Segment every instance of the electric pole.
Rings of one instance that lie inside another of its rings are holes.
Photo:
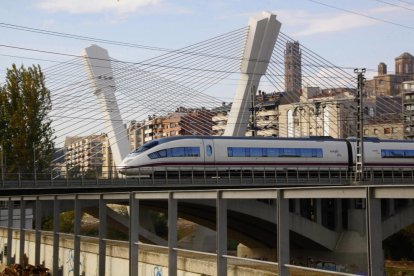
[[[363,68],[361,69],[354,69],[354,71],[357,75],[357,91],[356,98],[357,106],[357,110],[356,133],[356,148],[355,171],[355,181],[356,183],[360,182],[364,180],[364,136],[363,129],[364,109],[363,105],[364,87],[366,79],[364,75],[367,69]]]

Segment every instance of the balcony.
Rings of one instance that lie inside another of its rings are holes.
[[[149,134],[153,133],[153,129],[146,129],[144,132],[144,134]]]
[[[224,130],[226,126],[224,125],[213,125],[212,128],[212,130],[216,131],[223,130]]]
[[[262,136],[269,137],[273,136],[277,136],[278,134],[278,130],[276,129],[266,129],[264,130],[259,130],[257,133],[257,135]]]
[[[276,110],[261,110],[257,112],[256,115],[257,116],[276,116],[278,115],[278,111]]]
[[[215,122],[223,121],[227,121],[228,117],[223,115],[219,115],[212,117],[212,121]]]
[[[264,127],[268,126],[267,127],[273,126],[277,123],[269,120],[259,120],[257,121],[256,122],[256,126],[260,127]]]

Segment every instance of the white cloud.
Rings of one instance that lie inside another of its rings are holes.
[[[77,14],[86,13],[99,13],[111,11],[121,13],[131,13],[136,11],[141,8],[156,5],[162,0],[41,0],[38,5],[42,9],[52,12],[65,12]]]
[[[285,24],[294,27],[300,28],[300,30],[291,35],[295,37],[313,35],[323,33],[336,32],[381,24],[380,21],[372,19],[356,14],[344,12],[318,13],[312,13],[305,11],[297,10],[293,11],[287,10],[277,11],[278,19]],[[365,10],[360,13],[377,18],[382,18],[384,14],[389,13],[393,15],[398,11],[398,7],[381,7]]]
[[[54,25],[55,25],[55,20],[53,19],[47,19],[43,21],[42,26],[45,27],[50,27]]]

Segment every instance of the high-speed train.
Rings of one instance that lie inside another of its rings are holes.
[[[127,175],[144,175],[156,172],[175,171],[198,171],[247,170],[331,170],[352,170],[355,164],[356,148],[356,139],[335,139],[331,137],[291,138],[245,137],[201,136],[175,136],[151,141],[141,146],[129,154],[122,162],[118,172]],[[406,168],[414,169],[414,141],[402,140],[381,140],[377,138],[364,138],[364,165],[367,170],[374,169]]]

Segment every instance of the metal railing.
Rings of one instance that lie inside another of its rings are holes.
[[[354,182],[355,174],[342,168],[317,168],[266,168],[268,167],[251,169],[230,167],[213,170],[203,171],[195,167],[184,170],[158,170],[154,169],[150,171],[146,170],[139,171],[137,175],[131,176],[119,176],[112,174],[93,174],[79,175],[75,177],[71,176],[58,175],[54,172],[39,173],[4,173],[0,181],[0,186],[4,188],[29,187],[79,187],[132,185],[139,186],[182,186],[190,185],[197,186],[234,186],[261,185],[265,186],[302,185],[349,185],[358,184]],[[407,184],[414,183],[414,169],[410,168],[377,168],[364,171],[364,179],[361,183],[365,185],[370,184]]]

